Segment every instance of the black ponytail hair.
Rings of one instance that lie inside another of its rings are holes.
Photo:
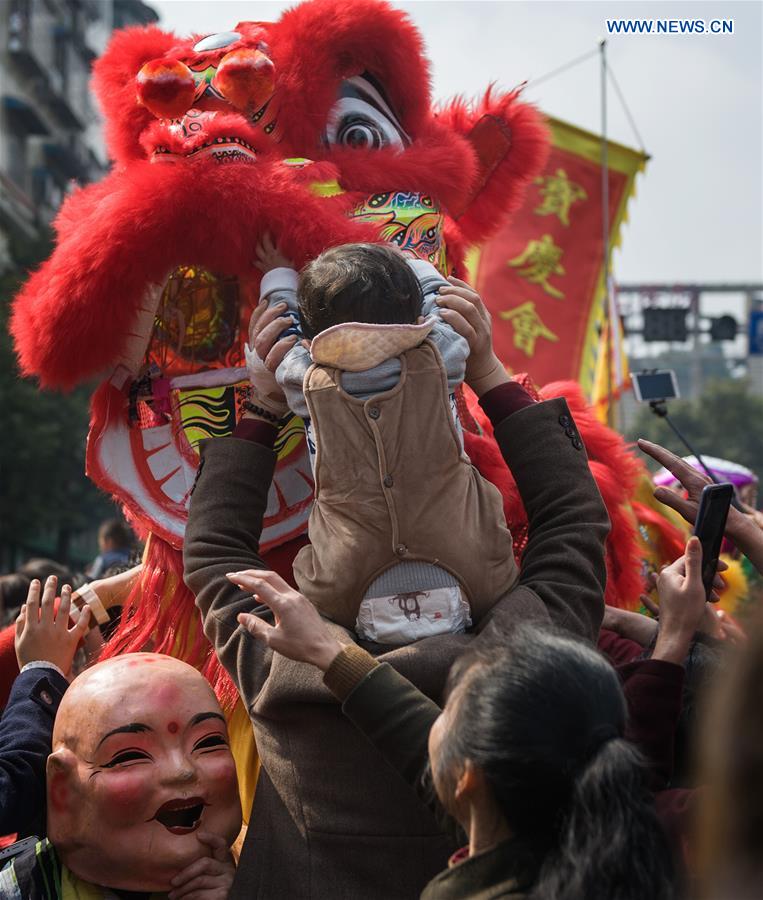
[[[647,791],[643,765],[638,751],[623,739],[626,717],[626,703],[615,670],[594,648],[565,634],[533,625],[520,625],[502,647],[458,662],[451,673],[448,706],[453,708],[438,767],[457,767],[470,760],[484,775],[507,822],[518,841],[533,847],[542,861],[531,895],[536,900],[665,900],[673,896],[671,855]]]
[[[537,900],[636,900],[643,897],[652,900],[668,900],[673,897],[673,867],[666,839],[645,787],[642,759],[635,747],[621,738],[607,740],[593,755],[575,779],[568,807],[560,822],[557,847],[546,857],[533,896]]]

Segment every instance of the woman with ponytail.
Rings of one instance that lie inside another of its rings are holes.
[[[229,576],[272,609],[277,624],[243,613],[238,618],[253,636],[284,656],[316,666],[324,672],[324,684],[342,701],[343,711],[427,802],[432,798],[422,776],[429,774],[440,807],[463,829],[469,842],[425,888],[420,900],[490,900],[501,897],[522,897],[535,900],[664,900],[673,896],[670,856],[645,785],[644,770],[637,750],[623,739],[627,709],[617,676],[607,661],[588,645],[550,629],[529,625],[518,626],[506,642],[489,652],[461,658],[451,673],[447,702],[442,710],[387,663],[380,663],[355,644],[341,645],[308,601],[272,572],[248,571]]]

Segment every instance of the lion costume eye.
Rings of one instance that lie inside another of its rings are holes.
[[[382,92],[370,75],[366,74],[345,80],[341,85],[339,98],[330,111],[324,137],[326,144],[361,149],[379,149],[389,146],[401,149],[409,144],[410,140]]]
[[[334,128],[334,135],[329,137],[329,142],[349,147],[361,149],[377,149],[389,145],[402,145],[399,135],[390,127],[391,123],[375,116],[371,112],[358,110],[347,110],[340,117]]]

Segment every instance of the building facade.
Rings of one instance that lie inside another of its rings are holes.
[[[36,241],[49,224],[73,183],[82,184],[99,179],[106,172],[107,162],[102,140],[100,117],[88,85],[92,61],[102,52],[113,29],[133,24],[147,24],[157,21],[158,15],[142,0],[5,0],[0,5],[0,237],[0,272],[13,266],[12,247],[15,240]]]

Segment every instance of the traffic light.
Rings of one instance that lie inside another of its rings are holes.
[[[711,319],[710,330],[711,339],[714,341],[730,341],[735,339],[737,334],[737,322],[733,316],[725,315],[718,318]]]
[[[688,331],[686,322],[687,308],[671,308],[649,307],[643,310],[643,341],[648,342],[686,342],[688,338]]]

